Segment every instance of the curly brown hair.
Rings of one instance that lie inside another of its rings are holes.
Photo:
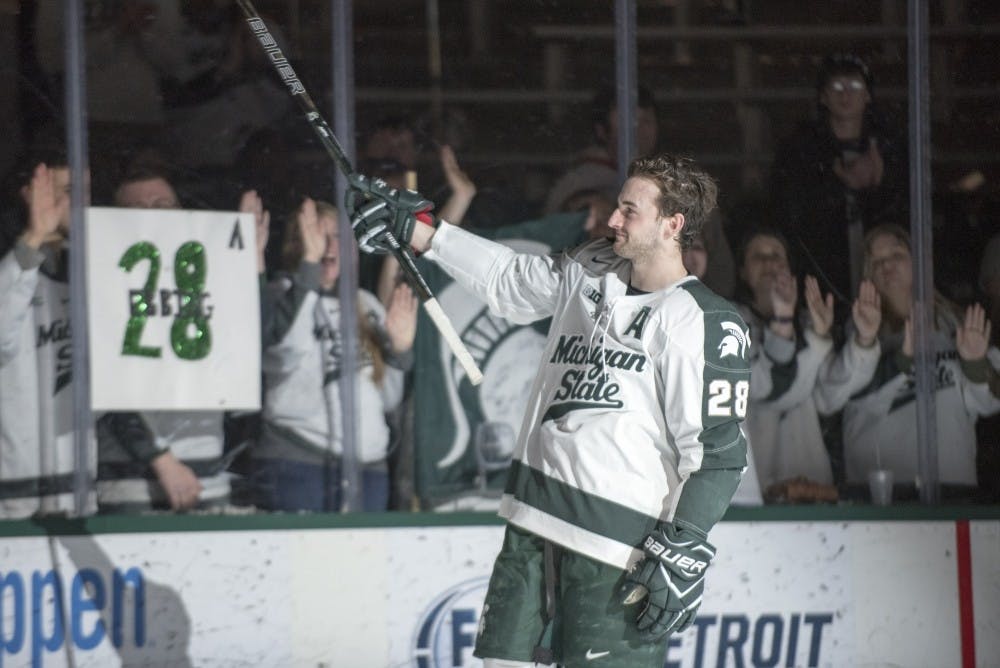
[[[684,216],[685,222],[678,237],[681,250],[687,250],[701,234],[704,221],[712,210],[716,207],[718,190],[715,180],[705,172],[695,166],[694,162],[687,158],[662,153],[648,158],[638,158],[631,163],[628,170],[628,177],[642,177],[653,181],[659,189],[658,209],[661,215],[668,216],[680,213]]]

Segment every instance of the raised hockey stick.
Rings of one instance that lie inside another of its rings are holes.
[[[321,114],[292,67],[256,10],[250,0],[235,0],[246,17],[248,27],[261,45],[275,69],[304,114],[323,146],[345,176],[351,177],[354,170],[343,149],[332,130]],[[480,384],[482,380],[481,372],[417,268],[410,250],[400,245],[391,233],[385,232],[385,238],[404,271],[410,279],[427,313],[474,385]]]

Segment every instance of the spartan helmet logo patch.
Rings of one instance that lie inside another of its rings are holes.
[[[747,349],[750,344],[749,337],[740,326],[733,322],[729,321],[721,322],[722,329],[726,332],[718,347],[720,358],[724,358],[728,356],[736,356],[741,358],[745,358]]]

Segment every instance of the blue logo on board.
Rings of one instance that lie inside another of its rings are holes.
[[[472,656],[478,628],[479,617],[489,582],[488,576],[482,576],[455,585],[436,598],[421,615],[413,645],[414,665],[418,668],[470,667],[482,665],[480,661]]]

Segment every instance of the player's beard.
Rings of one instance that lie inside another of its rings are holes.
[[[651,229],[647,235],[637,235],[626,233],[625,231],[617,232],[613,248],[616,254],[632,261],[640,260],[655,255],[659,248],[659,227]]]

